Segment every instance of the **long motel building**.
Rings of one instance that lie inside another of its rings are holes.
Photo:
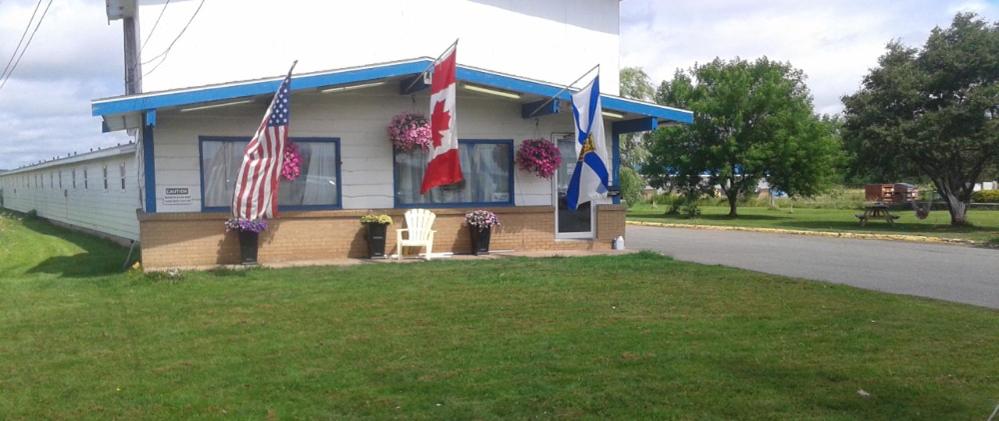
[[[260,263],[325,261],[367,255],[360,215],[379,212],[393,216],[395,228],[403,228],[406,209],[427,208],[437,214],[434,250],[462,254],[472,250],[463,214],[477,208],[494,211],[503,224],[492,233],[492,250],[609,250],[614,238],[625,234],[625,208],[615,196],[602,197],[571,211],[564,197],[577,160],[570,97],[598,72],[565,90],[566,85],[598,65],[612,191],[618,184],[621,134],[651,131],[664,124],[689,124],[694,119],[691,111],[618,97],[620,0],[390,0],[351,2],[187,1],[106,0],[108,19],[122,22],[125,69],[124,95],[92,100],[92,115],[101,117],[103,131],[127,131],[136,143],[105,152],[76,156],[1,175],[4,206],[21,211],[35,209],[43,217],[140,243],[143,266],[148,270],[213,266],[239,262],[238,238],[224,229],[244,148],[257,129],[273,95],[293,61],[298,61],[291,79],[290,138],[300,149],[303,174],[293,182],[281,181],[278,216],[260,237]],[[386,133],[394,115],[412,111],[429,117],[429,88],[423,76],[438,55],[457,39],[457,129],[464,182],[419,193],[428,152],[395,150]],[[518,169],[514,157],[521,142],[539,137],[553,142],[562,154],[562,165],[550,180]],[[70,188],[72,173],[89,184],[84,188]],[[387,249],[394,249],[394,236],[389,234]]]

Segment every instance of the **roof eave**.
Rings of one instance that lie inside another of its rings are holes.
[[[277,76],[269,78],[205,86],[92,100],[92,115],[104,117],[106,129],[115,129],[137,127],[133,124],[127,124],[128,116],[140,115],[145,111],[273,94],[283,77]],[[415,59],[336,70],[293,75],[291,85],[292,91],[326,88],[415,75],[425,71],[432,64],[432,59],[424,57]],[[559,96],[561,100],[568,100],[573,92],[559,85],[459,64],[456,77],[460,81],[543,97]],[[686,110],[609,95],[601,95],[604,110],[689,124],[693,122],[693,113]],[[108,124],[108,120],[120,119],[123,124]]]

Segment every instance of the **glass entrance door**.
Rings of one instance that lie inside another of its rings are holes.
[[[580,206],[574,211],[569,208],[566,199],[566,194],[569,182],[575,169],[577,158],[575,147],[574,133],[559,133],[552,136],[560,152],[561,158],[561,163],[556,173],[554,185],[554,195],[557,201],[555,209],[556,229],[556,238],[582,238],[589,239],[594,237],[593,228],[593,208],[589,202]]]

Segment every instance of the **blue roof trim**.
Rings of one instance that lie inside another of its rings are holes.
[[[558,94],[562,87],[541,82],[533,81],[512,76],[467,67],[459,65],[457,71],[458,80],[470,82],[518,92],[528,93],[548,97]],[[693,113],[688,111],[606,95],[601,95],[602,106],[606,110],[618,111],[632,113],[684,123],[693,123]],[[558,99],[570,101],[573,92],[568,90],[560,93]]]
[[[251,96],[273,94],[281,83],[283,76],[272,79],[254,82],[196,88],[170,92],[143,94],[125,97],[94,101],[92,105],[92,116],[99,116],[132,112],[218,101]],[[293,76],[291,84],[292,91],[339,85],[409,75],[422,72],[430,64],[431,60],[417,60],[412,62],[396,63],[371,67],[350,69],[339,71]]]
[[[264,80],[211,86],[98,100],[92,102],[92,115],[101,116],[220,101],[236,98],[272,94],[280,84],[282,76]],[[291,84],[292,91],[358,83],[422,73],[432,62],[429,58],[400,62],[396,62],[342,70],[299,75],[294,75]],[[457,71],[457,80],[546,97],[552,96],[562,91],[562,86],[526,79],[510,75],[459,65]],[[630,113],[688,124],[693,122],[693,113],[689,111],[607,95],[601,95],[604,110]],[[573,92],[565,91],[558,95],[560,100],[569,100]]]

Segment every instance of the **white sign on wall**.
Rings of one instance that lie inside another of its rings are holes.
[[[169,206],[184,206],[192,204],[192,199],[189,187],[167,187],[164,189],[163,204]]]

